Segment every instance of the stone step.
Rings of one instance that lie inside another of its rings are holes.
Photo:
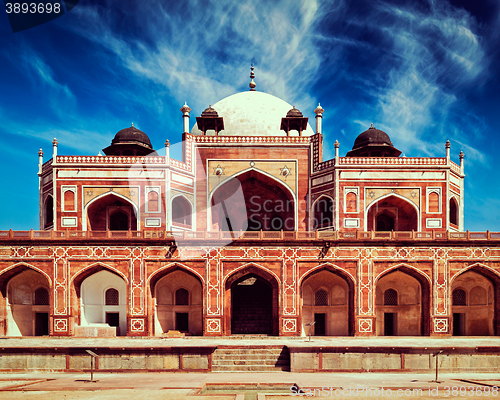
[[[265,365],[247,365],[231,366],[225,365],[223,366],[212,366],[212,372],[274,372],[289,371],[289,366],[280,366],[280,367]]]
[[[286,366],[289,364],[289,360],[266,360],[252,359],[248,360],[246,359],[244,360],[212,360],[212,366],[216,365],[218,366],[231,365],[237,366],[258,365],[282,366]]]
[[[256,371],[260,372],[279,371],[288,371],[290,368],[290,358],[288,348],[284,347],[273,347],[269,348],[263,347],[257,348],[217,348],[213,354],[212,359],[212,371],[217,372],[235,372]]]
[[[289,359],[289,355],[288,354],[284,355],[276,354],[269,355],[271,354],[254,354],[250,355],[250,354],[242,356],[242,355],[231,354],[229,355],[224,354],[222,355],[215,355],[211,358],[214,360],[236,360],[243,359],[247,360],[252,359],[259,360],[263,359],[268,360]]]
[[[239,349],[221,349],[217,348],[214,353],[214,356],[223,355],[238,355],[236,356],[245,355],[256,355],[254,354],[263,355],[279,355],[283,353],[288,354],[288,351],[281,349],[243,349],[245,348]]]

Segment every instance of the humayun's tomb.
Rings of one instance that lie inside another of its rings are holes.
[[[387,134],[372,125],[358,136],[344,158],[340,156],[339,143],[323,143],[321,105],[315,109],[315,130],[300,110],[274,96],[256,90],[253,78],[248,91],[234,94],[210,106],[190,124],[190,107],[182,106],[182,161],[170,157],[174,144],[155,150],[146,134],[133,126],[120,130],[99,156],[59,155],[57,139],[52,142],[52,157],[46,162],[39,151],[39,231],[0,231],[0,336],[162,336],[173,330],[195,336],[263,335],[276,336],[444,336],[492,336],[500,334],[500,233],[465,231],[464,226],[464,154],[460,152],[458,165],[451,160],[450,142],[443,144],[443,157],[403,157]],[[323,160],[323,146],[334,146],[334,159]]]

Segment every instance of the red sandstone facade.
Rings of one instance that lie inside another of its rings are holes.
[[[499,335],[500,234],[463,232],[463,154],[458,165],[451,161],[448,142],[444,158],[401,158],[385,133],[372,127],[359,135],[349,156],[339,157],[339,144],[335,143],[335,159],[323,161],[322,108],[316,108],[316,133],[299,111],[275,97],[252,91],[230,96],[204,111],[189,134],[189,107],[184,106],[183,162],[171,158],[168,140],[163,155],[154,152],[148,137],[133,126],[118,132],[103,156],[58,156],[56,140],[53,144],[53,158],[45,163],[40,151],[40,231],[0,232],[0,336],[61,335],[103,335],[160,336],[174,329],[195,335],[261,334],[291,336],[310,334],[336,336],[371,335]]]

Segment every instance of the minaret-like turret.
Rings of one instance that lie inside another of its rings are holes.
[[[188,133],[189,131],[189,121],[191,109],[187,104],[186,101],[184,105],[180,110],[183,114],[183,133]]]
[[[53,160],[54,164],[56,162],[57,152],[58,142],[56,138],[54,138],[52,142],[53,146]]]
[[[324,111],[324,110],[320,105],[320,103],[318,103],[318,106],[314,111],[316,115],[316,132],[317,134],[321,134],[322,132],[322,115]]]

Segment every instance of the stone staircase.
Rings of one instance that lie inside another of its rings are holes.
[[[212,355],[212,372],[278,372],[290,370],[290,356],[287,346],[279,346],[253,347],[247,348],[219,346]]]

